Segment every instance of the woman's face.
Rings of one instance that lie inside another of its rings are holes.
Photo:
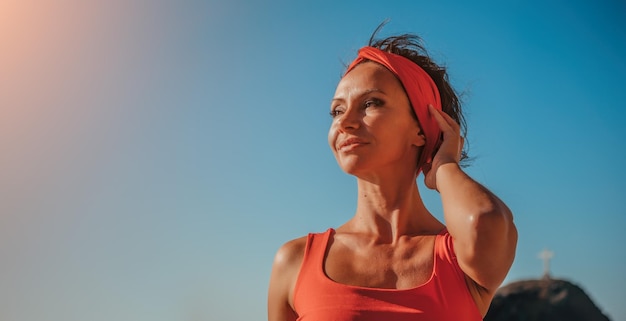
[[[424,145],[425,141],[418,124],[412,115],[408,98],[401,84],[393,74],[383,66],[373,62],[366,62],[357,66],[341,79],[337,87],[331,106],[332,123],[328,135],[329,144],[341,168],[347,173],[359,176],[387,168],[409,168],[416,169],[420,147]]]

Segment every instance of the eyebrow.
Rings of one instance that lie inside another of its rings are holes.
[[[373,89],[368,89],[359,94],[358,97],[360,97],[371,94],[372,93],[380,93],[386,95],[386,94],[383,90],[376,88],[371,88]],[[332,99],[331,102],[338,101],[343,101],[346,99],[342,97],[336,97]]]

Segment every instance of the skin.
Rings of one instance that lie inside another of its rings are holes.
[[[358,195],[355,215],[337,230],[330,242],[324,268],[330,279],[343,284],[377,288],[403,289],[421,286],[431,277],[433,266],[433,251],[435,236],[446,226],[452,237],[459,265],[465,274],[468,288],[480,312],[485,315],[495,292],[504,279],[513,261],[517,239],[517,233],[510,210],[501,200],[462,171],[458,164],[463,143],[458,124],[446,114],[429,106],[430,113],[435,117],[443,133],[443,142],[431,164],[424,167],[425,185],[440,192],[443,206],[445,225],[437,220],[425,207],[416,184],[418,158],[425,139],[417,122],[411,114],[409,101],[401,85],[394,75],[381,65],[371,62],[366,62],[356,67],[339,82],[331,107],[332,123],[328,136],[329,144],[341,168],[346,172],[357,177]],[[293,302],[293,290],[303,258],[306,236],[288,242],[279,249],[274,260],[268,295],[268,321],[297,320]]]

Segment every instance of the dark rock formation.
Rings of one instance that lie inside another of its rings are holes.
[[[494,298],[484,321],[609,321],[608,317],[603,314],[581,288],[567,281],[545,277],[539,280],[528,280],[511,283],[499,289]]]

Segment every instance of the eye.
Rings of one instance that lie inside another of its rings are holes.
[[[337,108],[335,108],[331,110],[330,113],[329,113],[332,118],[334,118],[342,114],[343,112],[343,111]]]
[[[371,98],[373,99],[369,99],[364,102],[364,106],[365,108],[372,107],[376,107],[381,106],[385,103],[381,100],[376,98]]]

